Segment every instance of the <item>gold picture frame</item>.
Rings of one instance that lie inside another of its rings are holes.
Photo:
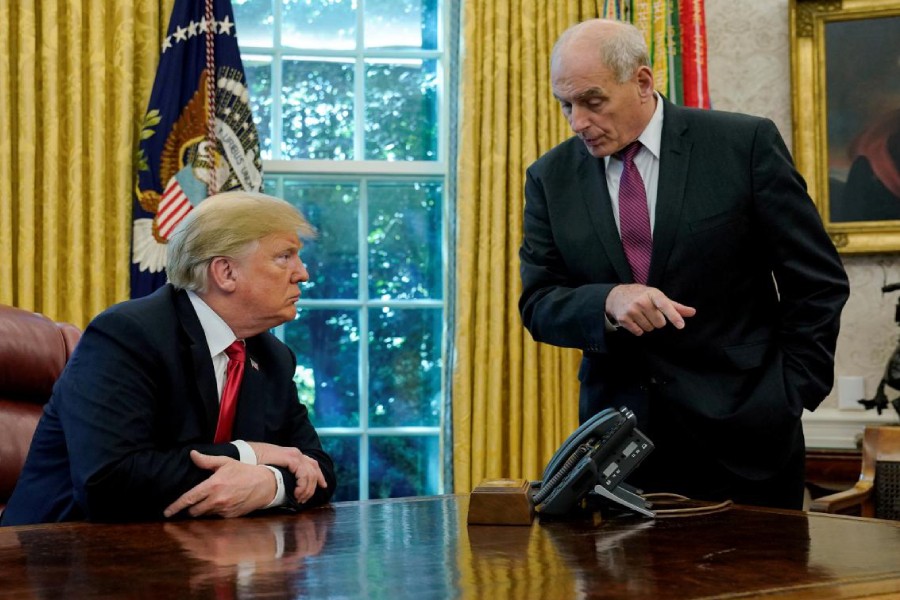
[[[900,3],[895,0],[790,0],[790,19],[793,122],[793,151],[797,168],[807,181],[810,194],[816,203],[826,228],[839,252],[850,254],[900,251],[900,193],[896,194],[900,180],[900,159],[884,150],[889,144],[880,138],[891,139],[890,147],[896,149],[900,139]],[[896,128],[898,137],[886,137]],[[897,203],[876,201],[896,199]],[[888,182],[875,189],[882,181]]]

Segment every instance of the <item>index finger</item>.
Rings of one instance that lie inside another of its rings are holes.
[[[327,488],[327,482],[321,469],[318,462],[314,460],[314,467],[317,474],[316,480],[319,487]]]
[[[303,470],[310,476],[306,477],[297,476],[297,483],[294,492],[295,499],[301,503],[308,501],[313,495],[317,487],[327,488],[327,483],[317,461],[311,460],[311,464],[308,468]]]
[[[192,488],[183,494],[166,508],[163,512],[163,517],[168,518],[196,504],[201,500],[203,496],[202,494],[203,490],[199,489],[203,484],[200,484]]]
[[[679,304],[669,299],[665,294],[657,293],[652,296],[651,300],[654,306],[672,325],[678,329],[684,328],[685,322],[682,314],[678,309]]]

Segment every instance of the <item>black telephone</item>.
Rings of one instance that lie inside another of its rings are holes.
[[[625,484],[624,480],[654,448],[653,443],[636,428],[636,418],[632,410],[622,407],[618,411],[611,408],[601,411],[586,422],[567,438],[545,469],[538,489],[533,496],[534,509],[540,514],[559,516],[567,514],[578,505],[592,492],[605,499],[649,517],[655,517],[648,504],[634,488]]]

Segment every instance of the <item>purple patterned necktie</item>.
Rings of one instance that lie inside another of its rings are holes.
[[[652,240],[646,191],[640,174],[633,161],[642,146],[641,142],[635,141],[623,148],[616,156],[623,161],[623,170],[620,181],[619,200],[620,233],[625,253],[632,270],[635,282],[646,284],[649,272],[652,248]]]

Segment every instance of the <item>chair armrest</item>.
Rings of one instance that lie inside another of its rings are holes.
[[[812,500],[810,506],[810,512],[838,513],[849,508],[856,506],[860,506],[871,496],[873,485],[871,481],[864,480],[856,483],[853,488]]]

